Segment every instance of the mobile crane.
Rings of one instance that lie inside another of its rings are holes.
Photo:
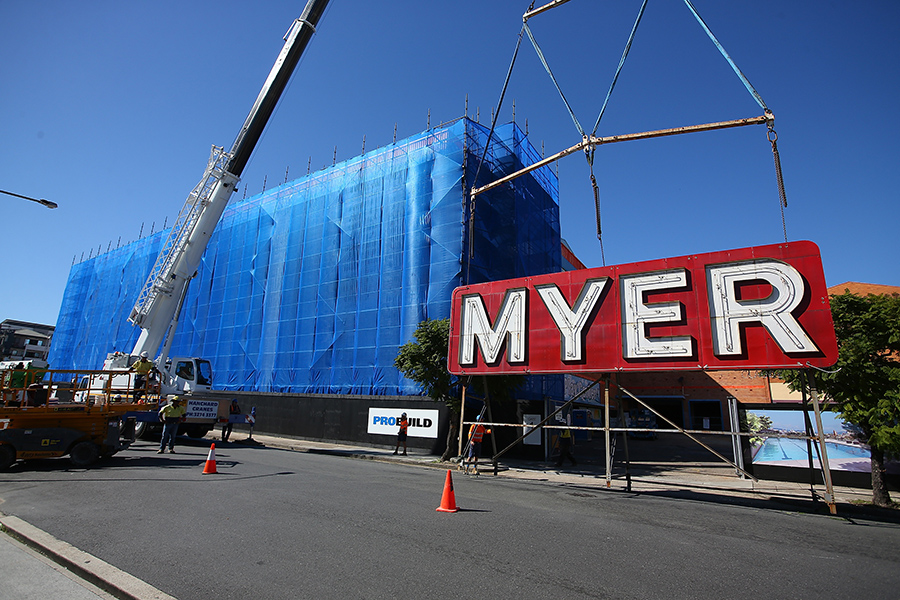
[[[212,382],[210,361],[200,358],[168,357],[189,283],[196,273],[203,254],[245,167],[327,6],[329,0],[308,0],[306,7],[287,32],[284,45],[230,150],[214,145],[203,177],[189,195],[170,232],[129,317],[130,322],[142,330],[131,353],[112,352],[108,355],[102,371],[80,373],[78,391],[67,390],[54,383],[54,371],[47,371],[42,389],[15,389],[0,382],[0,470],[9,466],[18,458],[34,458],[70,455],[75,465],[86,466],[100,456],[112,454],[131,442],[119,439],[119,428],[124,419],[135,417],[139,434],[158,423],[155,410],[131,402],[135,377],[127,370],[141,355],[158,356],[154,362],[160,377],[157,393],[164,395],[174,393],[192,394],[209,390]],[[218,400],[204,399],[192,402],[189,395],[185,432],[202,438],[220,418],[240,419],[243,415],[229,417],[227,407],[218,407]],[[29,401],[28,392],[38,399]]]
[[[129,321],[142,330],[131,354],[112,353],[108,357],[103,370],[123,370],[145,352],[152,357],[163,347],[154,363],[160,375],[159,389],[162,395],[174,393],[194,394],[211,390],[212,370],[209,360],[196,357],[178,357],[170,359],[169,352],[190,281],[194,277],[210,238],[268,121],[289,81],[327,6],[329,0],[309,0],[299,19],[295,20],[285,37],[285,43],[230,150],[213,145],[204,175],[189,195],[164,244],[129,316]],[[212,408],[210,403],[218,400],[187,399],[187,420],[181,429],[195,437],[201,437],[210,431],[218,418],[229,418],[227,408]],[[138,422],[138,434],[142,435],[148,427],[158,427],[148,422]]]
[[[309,0],[300,18],[296,19],[285,38],[285,44],[230,150],[226,153],[223,147],[213,146],[204,176],[188,197],[130,314],[129,320],[143,331],[130,354],[137,355],[145,351],[153,355],[166,340],[160,359],[165,360],[190,280],[195,274],[209,240],[276,105],[306,47],[329,0]]]

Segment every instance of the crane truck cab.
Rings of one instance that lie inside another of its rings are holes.
[[[212,383],[212,373],[210,361],[199,358],[179,358],[167,360],[163,372],[169,375],[169,385],[174,391],[169,393],[187,393],[210,391]]]
[[[146,380],[145,385],[136,385],[137,374],[130,368],[140,357],[113,351],[105,358],[102,371],[83,375],[79,381],[75,397],[75,402],[90,402],[93,397],[110,394],[116,395],[126,399],[140,400],[141,398],[164,397],[169,394],[188,394],[210,391],[212,384],[212,368],[208,360],[201,358],[189,358],[177,357],[166,361],[162,368],[154,365],[156,372]]]
[[[81,389],[75,394],[79,401],[88,401],[92,396],[109,395],[131,398],[143,403],[157,403],[161,407],[168,395],[177,394],[186,399],[186,421],[180,425],[179,432],[196,438],[202,437],[211,431],[223,412],[227,416],[227,406],[220,408],[221,400],[197,397],[212,389],[212,369],[209,360],[195,357],[175,357],[154,363],[157,374],[148,378],[146,385],[139,388],[135,387],[136,372],[130,371],[132,365],[139,360],[140,356],[117,352],[108,354],[102,372],[82,378]],[[144,414],[138,414],[135,433],[137,438],[142,439],[160,431],[162,426],[157,419],[155,411],[149,411]]]
[[[156,395],[165,396],[171,394],[189,394],[210,391],[212,383],[212,371],[210,362],[205,359],[193,357],[174,357],[166,360],[162,366],[153,364],[159,376],[151,377],[148,383],[148,391]],[[103,365],[103,371],[119,372],[112,375],[104,374],[80,387],[92,390],[104,390],[108,388],[123,394],[133,391],[136,373],[130,371],[132,365],[141,357],[118,352],[109,353]]]

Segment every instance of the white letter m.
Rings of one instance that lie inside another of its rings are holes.
[[[507,340],[508,363],[521,363],[525,361],[526,306],[527,292],[525,288],[507,290],[494,325],[492,326],[480,293],[463,296],[461,308],[459,363],[463,365],[474,365],[476,339],[486,364],[493,364],[498,361],[504,344]]]

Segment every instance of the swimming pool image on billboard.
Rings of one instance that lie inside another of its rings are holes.
[[[766,438],[753,457],[753,464],[768,464],[786,466],[808,466],[808,457],[806,441],[801,439],[785,438]],[[866,448],[841,443],[825,441],[829,465],[831,469],[855,471],[870,471],[870,451]],[[818,454],[813,447],[813,464],[819,466]]]

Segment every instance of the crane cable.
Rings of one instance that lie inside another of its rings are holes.
[[[771,112],[758,92],[727,52],[697,11],[690,0],[683,0],[700,25],[742,82],[747,90],[768,116]],[[773,153],[779,197],[784,239],[788,241],[784,209],[787,205],[786,193],[784,187],[780,157],[777,147],[777,134],[774,128],[774,120],[770,119],[767,124],[767,138],[771,144]]]
[[[487,154],[495,129],[505,95],[521,43],[525,26],[523,26],[523,30],[520,30],[514,51],[502,89],[498,103],[497,109],[493,116],[489,133],[476,170],[475,176],[472,183],[473,187],[477,185],[478,177]],[[471,197],[469,212],[469,260],[467,261],[466,276],[467,284],[471,262],[474,257],[474,234],[475,212],[475,198]],[[534,7],[534,0],[532,0],[529,10]]]
[[[600,123],[627,57],[634,39],[637,29],[645,10],[648,0],[643,1],[624,49],[612,81],[592,131],[592,135],[596,135]],[[600,246],[602,266],[606,266],[605,254],[602,237],[600,192],[593,169],[594,151],[596,146],[590,146],[590,153],[586,152],[590,170],[590,176],[594,198],[595,208],[597,238]]]
[[[768,116],[772,114],[759,93],[749,81],[702,18],[690,0],[684,0],[685,4],[757,103]],[[777,134],[774,128],[774,117],[767,122],[767,137],[772,147],[775,166],[783,231],[786,243],[788,241],[784,208],[788,207],[784,185],[780,157],[777,147]],[[644,13],[648,0],[643,0],[614,76],[591,135],[595,135],[632,44],[638,26]],[[526,19],[523,26],[540,60],[557,90],[577,130],[584,140],[588,138],[558,83],[545,57],[529,27]],[[593,170],[594,146],[585,147],[585,154],[590,170],[590,176],[594,197],[598,238],[601,248],[601,257],[605,267],[605,258],[603,248],[600,209],[600,199],[599,188]]]
[[[590,136],[595,135],[632,45],[636,32],[646,8],[648,0],[643,0],[614,75]],[[586,145],[584,152],[590,171],[590,177],[594,199],[595,209],[597,238],[600,245],[602,266],[606,266],[605,255],[602,237],[600,192],[593,169],[595,145]],[[524,28],[540,60],[551,79],[565,105],[576,128],[585,141],[590,138],[584,131],[558,83],[546,59],[526,21],[524,21]]]
[[[590,147],[588,161],[590,172],[590,177],[594,198],[596,221],[597,238],[600,246],[602,266],[606,266],[605,254],[602,237],[601,216],[601,208],[599,187],[593,169],[594,147]],[[588,153],[587,148],[585,153]]]
[[[771,144],[772,148],[776,173],[776,178],[779,195],[779,203],[783,228],[784,240],[788,242],[788,237],[786,229],[785,209],[787,206],[787,200],[784,187],[780,157],[777,147],[777,134],[775,131],[773,122],[769,121],[767,125],[768,129],[767,133],[767,137]]]
[[[523,29],[527,34],[541,62],[558,92],[574,124],[580,135],[584,138],[586,135],[571,106],[567,100],[548,63],[527,22],[523,20]]]

